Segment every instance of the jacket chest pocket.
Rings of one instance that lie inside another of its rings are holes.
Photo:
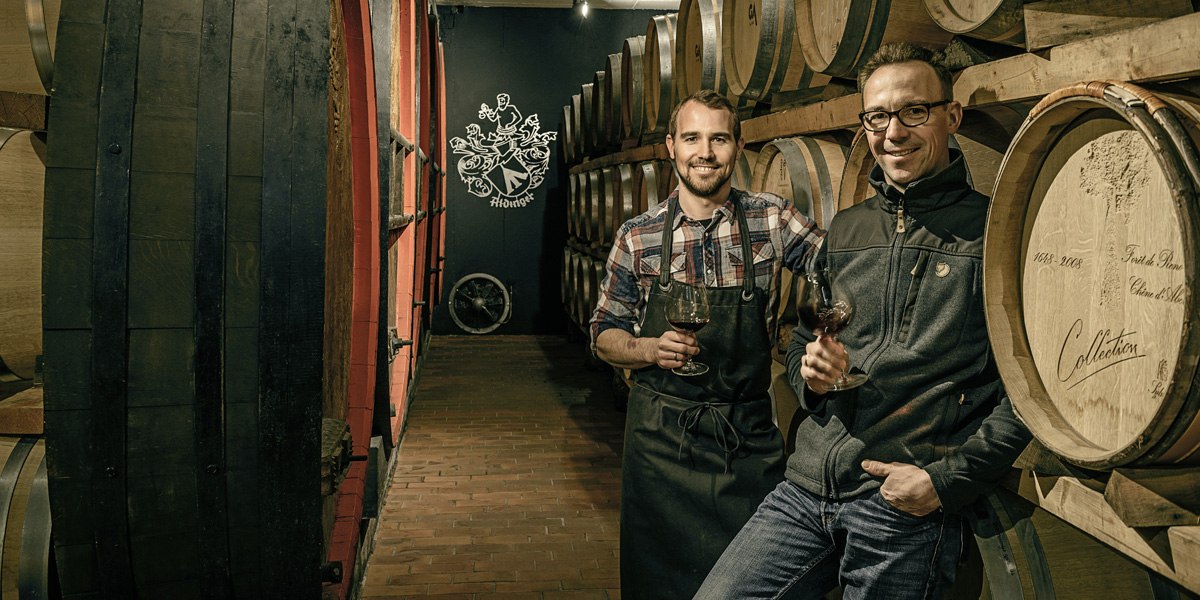
[[[982,284],[979,259],[973,257],[949,256],[921,250],[901,280],[909,279],[908,289],[900,288],[903,309],[897,324],[896,342],[911,350],[924,355],[937,355],[953,350],[958,344],[965,328],[984,327],[981,306]]]

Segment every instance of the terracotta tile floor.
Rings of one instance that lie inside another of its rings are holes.
[[[361,594],[364,599],[440,598],[445,599],[619,599],[618,528],[623,414],[614,409],[609,371],[585,368],[587,351],[582,342],[569,343],[560,336],[445,336],[432,339],[401,446]]]

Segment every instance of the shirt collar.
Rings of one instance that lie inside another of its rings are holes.
[[[723,219],[726,220],[732,220],[735,216],[734,209],[736,205],[735,203],[745,192],[731,187],[729,195],[725,203],[717,207],[714,211],[711,223],[716,223]],[[673,229],[680,227],[686,214],[681,210],[677,210],[674,222],[671,224]],[[672,200],[678,201],[678,187],[668,196],[668,201],[662,204],[662,209],[664,213],[669,203]]]
[[[967,183],[967,168],[961,150],[949,147],[950,162],[947,167],[931,175],[912,182],[902,191],[890,185],[885,179],[881,168],[876,164],[869,173],[868,181],[880,194],[888,207],[892,209],[901,202],[905,203],[906,210],[913,208],[919,208],[928,203],[928,209],[936,206],[946,191],[962,189]]]

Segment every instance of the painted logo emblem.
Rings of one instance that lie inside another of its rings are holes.
[[[482,198],[491,198],[491,206],[501,208],[517,208],[527,206],[533,199],[532,191],[542,184],[548,167],[550,142],[556,139],[557,132],[541,133],[538,115],[533,114],[523,118],[522,113],[511,103],[508,94],[499,93],[494,108],[482,103],[478,116],[494,123],[494,130],[484,136],[481,125],[475,123],[466,126],[466,138],[454,137],[450,142],[453,153],[465,155],[457,161],[458,173],[470,193]]]

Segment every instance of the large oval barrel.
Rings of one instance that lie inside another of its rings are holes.
[[[673,82],[674,58],[674,45],[677,13],[653,16],[648,23],[643,71],[645,79],[643,90],[645,99],[646,127],[645,133],[666,133],[674,102],[674,86]]]
[[[44,135],[28,131],[0,128],[0,196],[3,200],[3,216],[0,220],[0,382],[12,379],[34,380],[37,357],[42,354],[42,227],[46,148]]]
[[[1024,46],[1025,39],[1023,7],[1027,0],[924,0],[925,8],[933,20],[942,28],[955,34],[1006,44]]]
[[[621,86],[622,94],[621,111],[623,135],[625,139],[638,138],[645,130],[644,59],[646,40],[645,36],[628,37],[623,44],[621,64]]]
[[[43,242],[45,425],[55,552],[64,595],[120,598],[317,597],[323,593],[322,565],[337,560],[346,577],[323,591],[336,597],[347,594],[359,543],[365,464],[349,460],[368,451],[374,396],[372,368],[343,354],[371,357],[377,348],[381,226],[377,171],[357,165],[377,165],[375,98],[368,84],[371,33],[363,24],[367,2],[230,2],[201,11],[193,0],[162,0],[153,11],[128,11],[124,3],[71,0],[59,26],[56,84],[50,107]],[[347,267],[329,256],[350,256],[350,274],[326,272]],[[348,310],[336,299],[354,297]]]
[[[1094,469],[1124,465],[1197,463],[1200,444],[1200,395],[1194,391],[1200,333],[1192,322],[1197,300],[1192,287],[1197,278],[1197,188],[1200,183],[1200,159],[1195,150],[1200,134],[1193,107],[1181,105],[1182,111],[1134,85],[1093,81],[1052,92],[1032,110],[1010,146],[996,184],[985,237],[984,288],[988,329],[999,368],[1015,409],[1042,444],[1069,461]]]
[[[946,46],[952,37],[951,33],[939,27],[929,16],[922,5],[916,2],[875,2],[871,0],[795,0],[796,18],[796,32],[801,43],[805,62],[812,70],[838,77],[852,77],[867,59],[883,44],[898,41],[910,41],[926,46]]]
[[[58,26],[61,0],[39,0],[24,2],[7,2],[0,6],[0,91],[49,96],[55,71],[53,58]]]
[[[623,79],[622,70],[622,53],[608,54],[606,62],[603,92],[608,112],[606,119],[607,129],[606,136],[611,146],[619,146],[624,138],[624,129],[622,121],[622,113],[624,105],[624,99],[621,88]]]
[[[682,99],[702,89],[711,89],[722,94],[728,92],[723,67],[721,36],[722,14],[722,0],[681,0],[677,15],[673,79],[675,83],[676,98]]]

